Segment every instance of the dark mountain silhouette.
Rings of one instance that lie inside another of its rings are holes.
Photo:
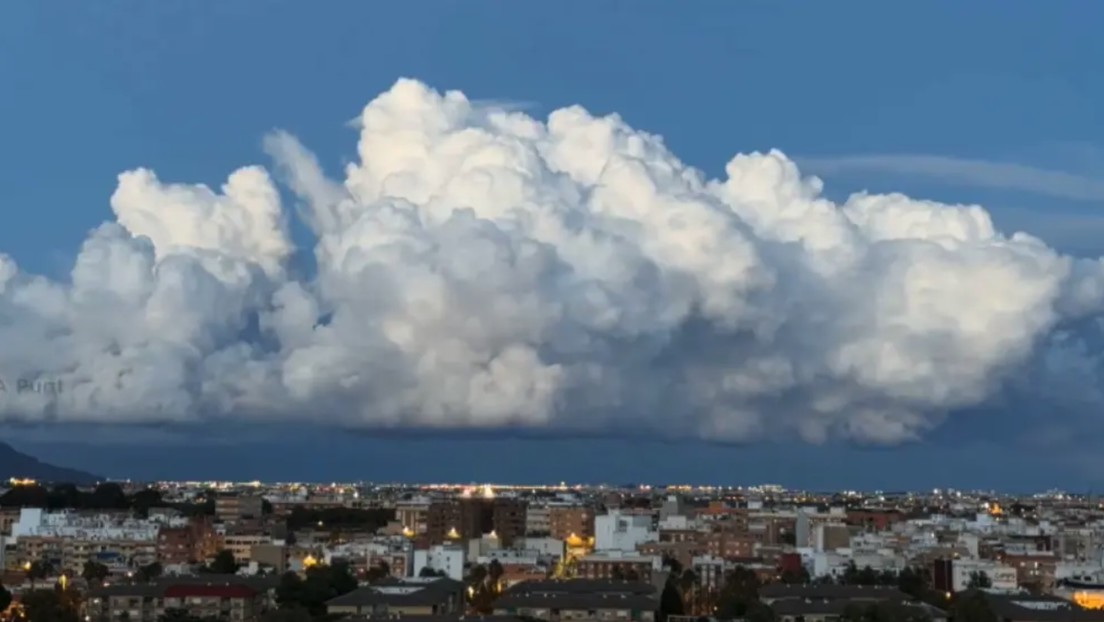
[[[31,456],[21,453],[6,443],[0,442],[0,484],[12,478],[23,479],[31,479],[44,482],[61,482],[82,485],[96,484],[104,478],[83,471],[47,464]]]

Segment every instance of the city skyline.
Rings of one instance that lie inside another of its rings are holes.
[[[1104,224],[1104,138],[1094,116],[1104,102],[1092,59],[1104,54],[1080,7],[1012,3],[1001,15],[942,2],[919,7],[813,7],[799,13],[748,5],[680,15],[657,3],[631,12],[616,4],[580,11],[586,21],[517,6],[493,12],[508,28],[486,28],[486,7],[428,13],[392,6],[353,9],[356,20],[279,1],[264,12],[245,7],[134,10],[63,3],[9,6],[0,39],[0,80],[22,87],[0,104],[0,180],[11,206],[0,235],[0,434],[36,457],[113,476],[167,478],[242,473],[245,479],[280,477],[491,480],[504,473],[519,480],[777,481],[794,486],[1064,488],[1088,491],[1104,482],[1096,446],[1101,408]],[[901,39],[876,25],[903,20],[941,40]],[[332,31],[301,46],[272,46],[310,24]],[[382,20],[403,26],[366,37],[356,24]],[[629,25],[639,36],[608,35],[613,24]],[[414,23],[434,34],[415,38]]]

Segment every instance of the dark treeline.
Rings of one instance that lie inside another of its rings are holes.
[[[127,494],[119,484],[111,482],[98,484],[93,490],[82,490],[71,484],[59,484],[49,488],[39,485],[26,485],[16,486],[0,496],[0,507],[8,508],[19,507],[35,507],[50,510],[72,509],[79,510],[130,511],[145,516],[152,507],[172,507],[190,515],[214,515],[214,495],[208,494],[201,502],[190,504],[176,504],[164,502],[159,490],[148,488]]]

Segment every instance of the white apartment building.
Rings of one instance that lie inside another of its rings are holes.
[[[984,572],[991,581],[991,590],[998,591],[1014,592],[1018,590],[1017,573],[1015,568],[995,562],[983,560],[967,560],[957,559],[952,563],[952,585],[955,592],[966,590],[973,572]]]
[[[466,556],[464,547],[453,545],[435,545],[427,549],[419,549],[414,551],[414,562],[411,567],[412,575],[417,577],[424,567],[434,570],[444,572],[448,577],[459,581],[463,581]]]
[[[550,510],[549,506],[541,506],[529,505],[526,510],[526,534],[549,534],[551,529]]]
[[[624,514],[618,511],[612,511],[605,515],[595,517],[595,551],[616,551],[635,552],[639,544],[658,541],[658,533],[652,529],[652,518],[646,515]]]
[[[11,542],[16,543],[20,537],[36,537],[111,540],[155,540],[161,527],[182,527],[188,524],[187,519],[179,517],[162,516],[151,519],[124,518],[108,514],[84,514],[71,511],[49,512],[39,508],[22,508],[17,521],[12,525]]]

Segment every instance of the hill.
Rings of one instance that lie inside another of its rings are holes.
[[[63,482],[81,485],[87,485],[102,481],[102,477],[82,471],[48,464],[26,454],[21,453],[6,443],[0,442],[0,480],[6,481],[13,478],[20,479],[31,479],[44,482]]]

